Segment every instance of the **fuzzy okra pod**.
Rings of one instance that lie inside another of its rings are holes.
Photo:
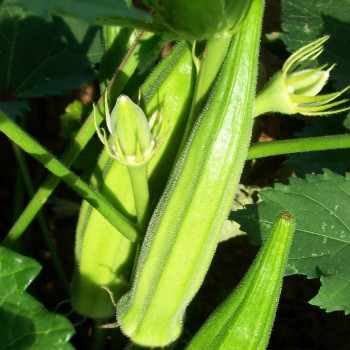
[[[254,0],[246,21],[237,35],[233,39],[214,89],[207,104],[197,120],[192,133],[178,160],[151,220],[142,246],[135,277],[131,291],[124,295],[117,304],[117,321],[123,331],[136,344],[153,347],[166,345],[177,339],[181,332],[185,310],[202,283],[213,256],[221,229],[227,215],[239,181],[246,157],[252,130],[252,111],[255,92],[263,6],[263,0]]]
[[[121,234],[90,205],[84,201],[81,209],[76,232],[76,241],[75,252],[76,268],[72,283],[72,305],[76,311],[86,316],[94,318],[105,318],[115,315],[115,309],[107,292],[100,287],[105,286],[110,290],[116,301],[127,290],[131,271],[133,267],[137,245],[129,241]],[[156,201],[159,197],[169,173],[171,165],[176,155],[176,146],[181,142],[181,135],[179,131],[184,128],[194,88],[195,75],[190,46],[184,42],[177,45],[152,73],[141,88],[141,97],[142,107],[148,116],[152,115],[156,110],[161,109],[161,115],[166,127],[166,131],[160,147],[149,163],[148,168],[151,201]],[[103,151],[94,171],[91,181],[92,186],[107,198],[128,218],[135,219],[136,213],[131,182],[126,166],[110,158],[106,151]]]
[[[218,307],[192,340],[186,350],[262,350],[266,349],[274,320],[282,285],[285,268],[295,228],[295,221],[288,212],[282,212],[277,218],[266,240],[251,267],[240,284],[226,300]]]

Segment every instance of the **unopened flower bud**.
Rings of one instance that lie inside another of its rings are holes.
[[[130,100],[127,96],[121,95],[117,100],[116,104],[111,114],[111,118],[115,126],[116,138],[119,142],[120,147],[123,153],[126,158],[136,159],[138,152],[145,157],[151,152],[154,145],[154,141],[147,118],[141,108]]]
[[[119,96],[111,113],[109,113],[106,93],[105,106],[107,128],[111,136],[108,141],[105,130],[101,130],[96,126],[98,136],[105,146],[110,156],[129,166],[135,166],[143,164],[149,160],[155,152],[157,148],[157,136],[152,133],[153,120],[149,122],[141,108],[125,95]]]
[[[258,95],[255,102],[254,111],[254,116],[269,112],[277,112],[289,115],[299,113],[303,115],[311,116],[328,115],[342,112],[350,109],[350,107],[334,108],[347,102],[347,99],[338,99],[349,87],[337,92],[323,95],[318,95],[326,84],[329,78],[331,71],[335,65],[328,67],[325,65],[315,68],[309,68],[313,61],[322,53],[324,42],[329,39],[327,35],[303,47],[290,56],[283,66],[281,71],[277,72],[272,78],[264,89]]]

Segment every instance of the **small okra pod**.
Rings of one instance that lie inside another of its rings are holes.
[[[240,284],[224,302],[217,308],[191,341],[186,350],[264,350],[267,346],[274,321],[282,285],[285,268],[295,228],[295,219],[287,212],[283,212],[277,218],[266,240],[252,265]]]

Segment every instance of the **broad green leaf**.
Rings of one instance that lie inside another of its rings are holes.
[[[350,0],[282,0],[282,8],[281,21],[282,28],[285,33],[282,38],[289,51],[292,52],[304,45],[326,34],[331,35],[331,39],[325,44],[325,51],[320,57],[321,63],[338,63],[332,74],[332,78],[336,80],[336,88],[343,88],[349,84],[349,76],[350,50],[348,50],[348,39],[350,35]]]
[[[304,176],[305,174],[316,173],[321,173],[323,168],[325,168],[343,175],[347,169],[349,169],[350,162],[349,161],[349,149],[340,149],[338,150],[333,150],[314,152],[308,152],[289,155],[285,163],[293,168],[294,171],[300,176]],[[295,134],[296,137],[301,138],[320,136],[345,134],[349,132],[349,130],[346,126],[350,119],[348,116],[344,120],[344,116],[333,116],[329,118],[320,118],[304,128],[301,132]]]
[[[350,192],[350,173],[344,177],[333,173],[328,170],[324,170],[324,174],[315,176],[307,176],[305,180],[292,178],[289,185],[276,184],[274,188],[261,191],[260,195],[263,200],[259,204],[248,205],[247,209],[231,213],[232,218],[241,224],[243,230],[252,235],[253,241],[257,242],[264,238],[271,227],[276,214],[280,210],[286,209],[296,217],[296,231],[289,258],[286,274],[303,274],[310,278],[321,277],[322,285],[317,296],[310,302],[328,311],[342,310],[350,314]]]
[[[78,18],[90,22],[96,22],[97,19],[106,18],[112,19],[113,17],[121,25],[123,24],[143,22],[150,22],[151,18],[147,12],[140,10],[128,5],[131,1],[119,0],[50,0],[19,0],[18,2],[25,7],[37,13],[42,16],[47,16],[50,14],[66,15],[72,17]]]
[[[64,317],[54,313],[48,312],[38,301],[25,291],[28,286],[38,274],[41,268],[37,262],[29,258],[20,255],[12,251],[0,246],[0,349],[12,350],[27,349],[43,350],[54,349],[66,350],[74,348],[68,342],[74,333],[74,329],[70,322]]]
[[[4,100],[52,95],[60,95],[81,87],[95,79],[96,75],[92,66],[100,61],[102,53],[100,33],[99,27],[91,27],[79,20],[53,17],[44,19],[37,16],[16,6],[14,0],[7,0],[0,7],[0,45],[1,49],[0,56],[0,99]]]

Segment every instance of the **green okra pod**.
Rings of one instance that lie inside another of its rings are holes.
[[[94,318],[106,318],[115,315],[115,309],[107,292],[100,287],[105,286],[110,290],[116,301],[127,290],[131,271],[133,266],[137,245],[129,241],[122,235],[92,207],[84,201],[81,210],[77,227],[75,252],[76,268],[72,283],[72,305],[76,311],[86,316]],[[191,48],[187,43],[183,42],[177,45],[157,67],[141,87],[141,96],[142,108],[149,117],[157,110],[161,110],[163,122],[167,128],[160,148],[150,161],[148,168],[151,201],[156,202],[163,188],[176,154],[176,147],[181,141],[181,136],[180,130],[184,128],[194,88],[195,72],[192,61]],[[103,151],[94,171],[91,183],[97,190],[107,198],[127,217],[134,220],[136,216],[132,187],[126,166],[110,158],[106,151]]]
[[[185,310],[202,283],[215,251],[219,234],[230,208],[231,202],[239,182],[246,157],[252,130],[252,114],[255,92],[263,6],[263,0],[255,0],[243,25],[241,30],[233,40],[214,89],[206,106],[196,122],[192,133],[172,173],[159,203],[152,217],[142,248],[132,289],[121,298],[117,306],[117,320],[123,332],[137,344],[145,346],[164,346],[175,340],[181,333]]]
[[[214,312],[192,340],[186,350],[262,350],[266,349],[272,328],[281,290],[285,268],[295,228],[295,219],[287,212],[283,212],[277,218],[267,238],[255,260],[240,284],[232,293]]]

